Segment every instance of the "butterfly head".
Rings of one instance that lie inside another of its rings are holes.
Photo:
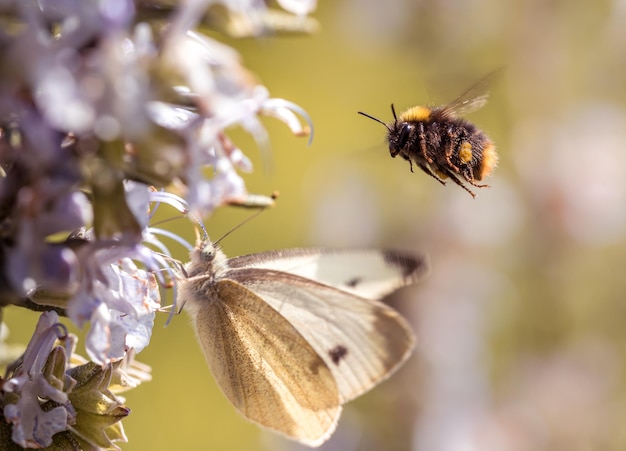
[[[190,261],[185,267],[188,277],[196,277],[201,275],[208,279],[212,279],[220,274],[228,267],[227,258],[217,245],[209,239],[206,238],[199,241],[194,249],[190,252]]]
[[[197,255],[201,261],[209,263],[213,262],[216,256],[218,250],[211,240],[205,239],[197,246]]]

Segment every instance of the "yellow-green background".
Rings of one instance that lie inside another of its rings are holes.
[[[276,96],[293,101],[308,111],[315,125],[315,139],[310,147],[276,120],[264,120],[271,138],[273,168],[264,171],[256,144],[239,130],[230,135],[255,163],[255,174],[244,175],[251,193],[281,192],[277,205],[223,240],[224,251],[231,256],[278,248],[315,245],[391,246],[428,252],[433,269],[427,281],[394,297],[394,305],[409,317],[420,340],[414,356],[394,378],[347,407],[336,438],[326,449],[507,450],[625,450],[626,388],[624,381],[626,290],[626,9],[623,2],[597,1],[367,1],[343,0],[322,2],[315,16],[323,27],[315,36],[226,41],[240,51],[244,62]],[[204,449],[209,450],[290,449],[287,442],[276,440],[240,418],[214,385],[185,314],[177,317],[164,329],[164,314],[156,324],[151,344],[137,359],[152,366],[154,379],[126,395],[132,415],[123,421],[130,443],[121,445],[124,450]],[[391,101],[400,110],[418,103],[435,104],[450,101],[484,74],[503,67],[487,107],[469,116],[498,144],[500,165],[476,199],[450,183],[445,188],[421,172],[411,174],[407,162],[389,158],[382,126],[355,113],[360,110],[389,121]],[[31,332],[36,315],[9,309],[4,313],[14,341],[25,340]],[[206,224],[215,239],[249,215],[245,212],[221,209]]]

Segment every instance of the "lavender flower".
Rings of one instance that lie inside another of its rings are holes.
[[[175,261],[160,237],[167,236],[184,245],[184,241],[171,232],[149,226],[156,207],[164,204],[193,220],[227,204],[257,205],[260,201],[248,192],[240,173],[253,170],[250,160],[227,136],[224,129],[237,124],[252,134],[261,148],[267,150],[267,134],[257,116],[266,115],[281,119],[296,135],[312,135],[309,117],[296,104],[272,97],[243,66],[235,50],[194,30],[200,24],[238,35],[254,35],[269,31],[305,32],[315,27],[306,16],[316,6],[312,0],[283,0],[278,3],[295,17],[267,8],[263,1],[223,1],[218,14],[210,1],[189,0],[173,8],[165,2],[52,0],[40,2],[13,2],[2,10],[10,25],[0,31],[0,167],[0,307],[15,305],[42,312],[35,332],[22,357],[10,364],[0,383],[0,398],[5,421],[0,428],[18,446],[25,448],[99,449],[116,447],[113,442],[127,440],[120,422],[129,413],[118,393],[150,379],[148,368],[134,361],[134,356],[149,344],[156,312],[161,309],[161,291],[180,275],[181,264]],[[58,316],[65,316],[80,327],[89,327],[85,338],[89,362],[73,354],[76,339],[70,336]],[[15,352],[2,345],[2,362],[9,362]],[[174,185],[183,197],[166,191]],[[213,169],[207,178],[204,168]]]
[[[66,430],[68,415],[63,407],[68,401],[67,395],[62,389],[66,382],[58,379],[50,380],[44,373],[44,368],[52,354],[54,344],[57,338],[66,342],[66,347],[71,343],[64,326],[57,322],[58,318],[55,312],[47,312],[42,315],[32,339],[23,356],[20,366],[13,373],[13,377],[8,378],[3,384],[4,400],[3,399],[5,420],[13,425],[12,441],[23,447],[44,447],[52,445],[52,436],[58,432]],[[39,398],[52,401],[60,405],[44,412],[39,402]]]

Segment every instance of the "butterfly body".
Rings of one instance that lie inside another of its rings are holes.
[[[330,251],[318,249],[295,249],[270,252],[229,259],[207,239],[191,252],[190,261],[185,268],[188,278],[180,283],[179,293],[194,321],[198,338],[212,373],[225,395],[246,418],[309,446],[317,446],[326,441],[335,429],[343,404],[368,390],[387,377],[405,361],[414,345],[414,337],[406,321],[396,312],[377,300],[385,294],[419,279],[425,271],[425,262],[421,259],[393,252],[367,251]]]

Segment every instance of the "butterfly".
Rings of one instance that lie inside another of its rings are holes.
[[[401,287],[417,282],[428,272],[426,258],[394,251],[365,250],[292,249],[266,252],[228,259],[222,251],[206,238],[191,251],[190,260],[185,266],[187,277],[179,282],[179,296],[194,322],[198,339],[212,374],[225,395],[240,413],[249,420],[308,446],[315,447],[325,442],[335,429],[344,404],[367,391],[391,375],[409,356],[416,340],[406,320],[390,307],[380,302],[381,298]]]

